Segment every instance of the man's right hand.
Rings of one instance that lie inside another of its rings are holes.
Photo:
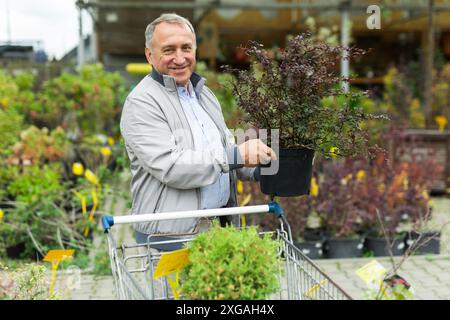
[[[238,146],[239,151],[243,161],[244,161],[244,166],[249,167],[254,167],[260,165],[260,164],[264,165],[268,163],[273,160],[277,160],[276,153],[259,139],[251,139],[239,145]]]

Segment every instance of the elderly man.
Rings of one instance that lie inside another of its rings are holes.
[[[147,26],[145,33],[146,42],[145,54],[148,61],[152,66],[152,72],[141,81],[127,97],[123,110],[120,127],[131,163],[132,179],[132,205],[131,214],[160,213],[173,211],[206,209],[236,206],[236,182],[238,177],[243,180],[257,179],[257,172],[254,168],[260,163],[267,163],[276,156],[272,149],[258,139],[249,140],[242,144],[236,146],[233,136],[226,127],[219,102],[210,89],[205,86],[205,79],[194,72],[196,64],[196,39],[194,29],[188,20],[175,14],[163,14]],[[177,239],[198,232],[199,219],[182,219],[176,220],[135,224],[137,242],[146,242],[148,237],[154,241]],[[160,250],[173,250],[179,247],[165,245]],[[251,163],[250,159],[256,159],[256,163]]]

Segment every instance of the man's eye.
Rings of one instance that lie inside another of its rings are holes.
[[[174,50],[172,49],[165,49],[164,48],[163,53],[168,54],[172,53]]]
[[[188,52],[192,51],[191,50],[191,47],[185,47],[184,46],[183,51]]]

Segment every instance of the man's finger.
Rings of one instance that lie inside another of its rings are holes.
[[[271,160],[277,160],[277,156],[274,150],[268,147],[269,151],[268,155],[269,154],[271,158]]]
[[[260,164],[266,165],[266,164],[270,163],[271,159],[271,158],[264,154],[265,155],[260,155],[259,160]]]

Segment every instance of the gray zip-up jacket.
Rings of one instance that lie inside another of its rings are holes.
[[[236,192],[236,179],[251,180],[255,178],[255,168],[243,168],[242,161],[233,136],[226,126],[218,100],[209,88],[205,86],[205,79],[194,72],[190,79],[200,104],[219,128],[228,159],[217,159],[213,153],[195,151],[190,127],[179,98],[175,78],[160,74],[153,68],[152,73],[141,80],[128,96],[124,105],[120,125],[121,133],[124,139],[127,152],[131,162],[132,182],[131,180],[132,205],[131,214],[159,213],[188,210],[199,210],[201,202],[200,188],[215,182],[221,172],[230,172],[230,198],[227,204],[228,207],[237,205]],[[134,229],[142,233],[156,235],[180,235],[194,232],[199,219],[181,219],[175,220],[135,224]],[[239,221],[237,216],[232,222]]]

